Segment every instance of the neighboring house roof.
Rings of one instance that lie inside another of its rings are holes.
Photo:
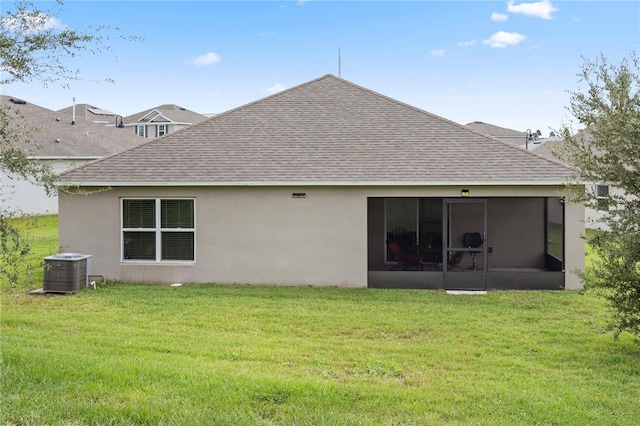
[[[546,158],[556,159],[556,160],[560,161],[554,153],[554,151],[560,148],[564,143],[564,139],[560,138],[554,138],[550,138],[546,140],[543,144],[539,145],[535,150],[536,153]]]
[[[75,117],[80,117],[90,121],[105,123],[115,122],[115,118],[116,114],[110,111],[84,103],[75,105]],[[68,115],[73,117],[73,111],[74,107],[71,106],[66,108],[58,110],[57,112]]]
[[[173,104],[166,104],[124,117],[124,122],[127,124],[131,124],[139,122],[146,122],[192,124],[196,124],[206,120],[206,116]]]
[[[287,184],[386,185],[412,185],[462,183],[500,183],[559,184],[572,174],[572,170],[556,162],[473,131],[453,122],[369,90],[332,75],[322,77],[215,116],[201,123],[181,130],[112,157],[101,160],[61,175],[63,181],[83,184],[144,185],[283,185]]]
[[[92,159],[108,156],[139,145],[148,140],[125,131],[95,123],[82,117],[76,116],[75,124],[71,124],[72,116],[57,111],[53,111],[30,103],[18,104],[12,101],[10,96],[2,95],[0,100],[3,106],[20,113],[19,117],[10,112],[8,116],[29,132],[28,138],[29,142],[22,140],[15,142],[17,147],[27,152],[29,156],[38,158],[65,159],[81,158]]]
[[[482,134],[494,137],[496,139],[514,146],[522,146],[526,145],[526,132],[522,131],[519,131],[490,124],[479,121],[474,121],[474,122],[466,124],[465,127]]]
[[[555,153],[561,151],[565,141],[562,137],[550,137],[552,138],[547,138],[543,144],[536,148],[535,152],[541,156],[547,158],[553,159],[557,161],[563,161],[559,159]],[[586,130],[581,130],[574,135],[575,138],[584,138],[585,142],[590,142],[592,138],[591,133]]]

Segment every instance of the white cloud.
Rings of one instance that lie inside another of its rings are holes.
[[[495,12],[491,14],[491,20],[495,21],[502,22],[506,21],[509,17],[509,15]]]
[[[274,94],[279,92],[285,89],[285,88],[282,84],[278,83],[275,83],[275,84],[267,89],[265,90],[270,94]]]
[[[23,13],[1,20],[0,25],[10,31],[19,31],[35,32],[43,30],[60,29],[64,28],[64,26],[58,18],[47,15],[41,12],[23,12]]]
[[[442,57],[445,55],[446,51],[443,49],[436,49],[438,50],[433,50],[430,52],[432,56],[438,57]]]
[[[516,45],[522,42],[526,37],[520,34],[516,33],[512,33],[500,31],[491,36],[487,39],[482,42],[494,48],[504,48],[512,45]]]
[[[214,63],[220,62],[221,59],[216,53],[210,52],[199,56],[194,59],[189,61],[191,63],[197,66],[201,66],[210,65]]]
[[[475,45],[476,41],[475,38],[474,40],[470,40],[462,42],[458,42],[457,45],[460,47],[470,47]]]
[[[530,3],[525,3],[517,4],[512,0],[508,2],[508,11],[512,13],[517,13],[524,14],[529,16],[536,17],[544,19],[552,19],[552,13],[559,9],[555,8],[549,0],[543,0],[538,2]]]

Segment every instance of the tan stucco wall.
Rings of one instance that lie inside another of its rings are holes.
[[[565,289],[570,290],[580,290],[584,288],[583,284],[576,272],[577,271],[583,271],[585,266],[585,244],[584,240],[585,230],[584,222],[585,212],[584,204],[569,203],[565,203],[565,269],[566,273],[565,280]]]
[[[64,251],[91,254],[93,273],[105,275],[109,280],[160,283],[224,283],[367,287],[368,256],[367,197],[459,197],[461,188],[451,187],[295,187],[164,188],[116,189],[89,194],[59,197],[60,221],[60,244]],[[121,262],[120,197],[194,197],[196,201],[196,263]],[[567,288],[580,288],[579,280],[571,271],[584,266],[583,222],[584,210],[577,206],[567,206],[566,247]],[[477,197],[532,197],[557,196],[560,187],[541,187],[521,186],[508,188],[484,187],[471,187],[471,195]],[[292,192],[305,192],[307,198],[292,198]]]
[[[86,196],[60,197],[60,243],[65,251],[93,254],[93,273],[106,275],[108,279],[141,282],[196,282],[363,287],[367,285],[366,197],[351,189],[334,190],[329,188],[189,188],[183,189],[159,188],[142,190],[116,189]],[[196,262],[187,264],[165,263],[121,262],[120,219],[120,200],[122,196],[196,197]],[[292,198],[292,192],[306,192],[307,198]]]

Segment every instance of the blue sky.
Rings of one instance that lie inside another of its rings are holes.
[[[1,91],[53,110],[70,106],[74,96],[77,103],[88,103],[126,116],[168,102],[202,113],[219,113],[330,73],[401,101],[462,124],[478,120],[518,130],[540,129],[544,135],[567,119],[568,91],[580,88],[577,75],[585,57],[591,59],[602,53],[614,63],[640,47],[640,1],[444,1],[308,1],[179,1],[67,1],[59,8],[52,2],[35,2],[40,7],[57,9],[56,24],[73,28],[107,25],[123,34],[143,37],[141,42],[112,41],[113,52],[81,55],[68,62],[86,81],[72,82],[69,89],[56,86],[43,87],[37,83],[6,85]],[[11,2],[3,2],[3,9],[10,10]],[[95,82],[109,78],[116,83]]]

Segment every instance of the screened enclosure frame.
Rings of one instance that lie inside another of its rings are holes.
[[[448,266],[442,268],[444,273],[444,289],[472,290],[487,290],[488,252],[488,223],[487,198],[445,198],[443,204],[443,236],[445,236],[443,243],[443,253],[442,264]],[[464,247],[462,239],[453,238],[453,227],[454,223],[453,210],[454,206],[468,206],[473,204],[481,206],[481,229],[467,229],[470,231],[480,231],[482,239],[480,247]],[[480,253],[480,267],[478,268],[474,258],[474,268],[460,272],[449,266],[449,259],[456,253],[461,253],[475,256]],[[455,283],[456,278],[465,278],[461,283]]]
[[[563,197],[550,195],[469,197],[415,196],[368,196],[367,254],[369,286],[380,288],[485,289],[562,289],[565,284],[565,211]],[[480,233],[484,243],[476,247],[465,247],[462,241],[465,233]],[[450,235],[448,207],[454,207],[456,224],[454,235]],[[389,242],[395,242],[407,256],[396,261],[396,247],[391,251]],[[457,264],[448,258],[456,252],[460,258]],[[416,256],[422,262],[416,263]]]

